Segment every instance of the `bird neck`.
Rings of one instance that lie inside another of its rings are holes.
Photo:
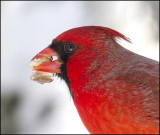
[[[101,50],[90,50],[82,52],[74,56],[74,59],[70,59],[68,62],[68,76],[70,81],[71,91],[74,96],[75,97],[84,96],[84,93],[95,94],[93,93],[99,94],[103,93],[103,90],[105,93],[105,90],[99,88],[98,86],[105,81],[105,82],[113,77],[116,66],[119,62],[118,62],[120,57],[123,57],[121,56],[116,56],[118,53],[119,49],[123,50],[124,49],[120,46],[113,44],[106,48],[102,48],[102,52]]]

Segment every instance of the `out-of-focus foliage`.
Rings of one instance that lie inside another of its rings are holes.
[[[9,134],[13,133],[17,133],[17,132],[19,129],[20,124],[17,118],[18,118],[16,112],[16,111],[20,104],[21,100],[21,95],[18,94],[20,93],[14,93],[7,95],[3,95],[1,98],[1,123],[2,121],[1,126],[2,133],[6,133]]]

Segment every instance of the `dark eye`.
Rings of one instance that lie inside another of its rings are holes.
[[[76,47],[77,46],[72,43],[66,43],[64,46],[64,51],[67,53],[73,53],[71,52],[75,51]]]

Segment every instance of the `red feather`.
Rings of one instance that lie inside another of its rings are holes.
[[[119,133],[122,134],[137,133],[141,134],[148,133],[158,133],[158,124],[159,126],[158,117],[158,101],[159,97],[158,92],[159,85],[158,80],[158,62],[152,60],[131,52],[121,46],[117,43],[115,38],[121,38],[128,41],[130,40],[120,33],[108,28],[91,26],[92,27],[87,27],[77,28],[70,30],[58,36],[55,40],[60,41],[69,41],[79,45],[82,49],[78,50],[69,60],[67,64],[68,66],[68,76],[71,81],[71,89],[74,96],[74,102],[80,115],[83,122],[87,128],[91,133],[102,133],[115,134]]]

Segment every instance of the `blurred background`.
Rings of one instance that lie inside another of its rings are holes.
[[[137,2],[129,1],[124,2],[120,1],[83,1],[36,1],[1,1],[1,131],[3,134],[8,133],[32,134],[37,133],[49,134],[66,133],[88,133],[88,132],[81,121],[75,108],[68,89],[64,81],[55,77],[54,82],[42,85],[29,79],[33,71],[28,65],[28,63],[32,57],[51,43],[52,39],[67,30],[76,27],[90,25],[95,25],[108,27],[117,30],[131,39],[132,45],[124,41],[119,41],[124,47],[132,51],[152,59],[159,61],[159,1],[135,1]]]

